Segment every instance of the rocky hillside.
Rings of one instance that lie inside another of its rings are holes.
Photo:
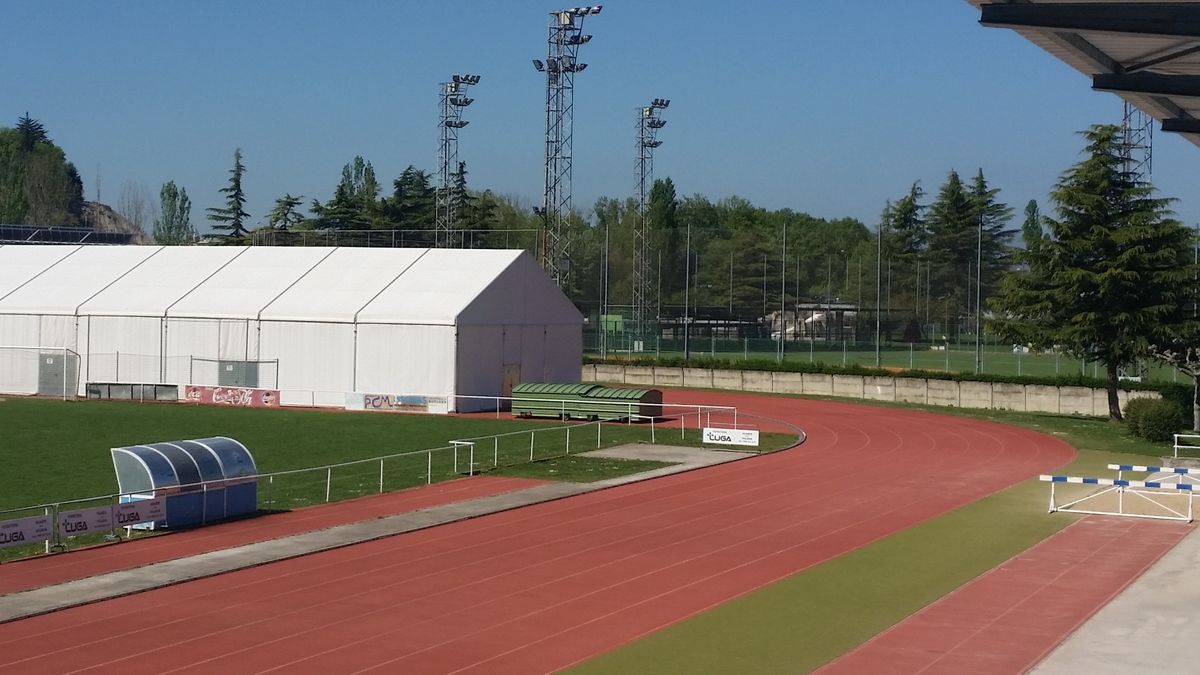
[[[133,243],[138,244],[153,244],[153,239],[138,227],[124,218],[111,207],[100,202],[84,201],[82,213],[82,220],[84,224],[91,227],[100,232],[113,232],[134,234]]]

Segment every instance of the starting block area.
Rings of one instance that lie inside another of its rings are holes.
[[[1118,472],[1115,478],[1040,475],[1039,480],[1050,483],[1049,512],[1066,512],[1193,522],[1193,504],[1195,492],[1200,491],[1200,469],[1136,465],[1110,464],[1106,468]],[[1102,489],[1068,492],[1065,502],[1059,504],[1059,489],[1068,485],[1091,486]],[[1144,480],[1131,480],[1124,477],[1127,472],[1148,474]]]

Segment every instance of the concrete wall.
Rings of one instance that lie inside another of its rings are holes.
[[[582,367],[582,381],[645,386],[672,387],[682,386],[756,392],[841,397],[880,401],[896,401],[949,406],[1099,416],[1107,416],[1107,395],[1104,389],[928,379],[784,372],[723,370],[692,368],[629,366],[605,364],[587,364]],[[1159,397],[1155,391],[1120,391],[1121,407],[1131,398]]]

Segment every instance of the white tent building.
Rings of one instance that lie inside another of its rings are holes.
[[[344,406],[350,393],[449,398],[449,409],[464,411],[493,405],[463,396],[505,396],[517,381],[579,382],[583,317],[524,251],[507,250],[226,247],[75,246],[0,246],[0,393],[36,393],[46,373],[35,373],[45,352],[78,353],[79,394],[88,382],[235,385],[279,390],[282,404]]]

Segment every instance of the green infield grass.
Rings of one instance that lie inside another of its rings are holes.
[[[0,509],[112,494],[118,491],[109,449],[118,446],[226,435],[242,442],[252,451],[262,474],[365,460],[333,470],[330,500],[378,492],[380,466],[378,457],[447,446],[450,440],[509,433],[498,440],[480,440],[473,453],[467,448],[433,453],[431,462],[424,453],[385,459],[385,489],[390,490],[423,483],[431,468],[434,481],[529,461],[531,430],[535,431],[534,459],[547,459],[567,454],[566,431],[562,422],[440,416],[345,413],[295,409],[275,410],[119,402],[71,402],[26,398],[0,399]],[[652,429],[646,424],[604,424],[598,443],[602,447],[642,441],[695,446],[700,438],[697,430]],[[260,495],[273,501],[272,507],[295,507],[314,500],[285,498],[284,491],[312,493],[324,501],[326,471],[279,475],[272,484],[260,486]],[[572,460],[572,474],[594,479],[627,473],[628,466],[605,460]],[[572,427],[570,453],[598,447],[595,424]],[[570,480],[555,466],[537,462],[522,475]],[[764,451],[790,446],[795,438],[784,434],[763,434]],[[596,463],[593,469],[583,469],[589,461]]]

